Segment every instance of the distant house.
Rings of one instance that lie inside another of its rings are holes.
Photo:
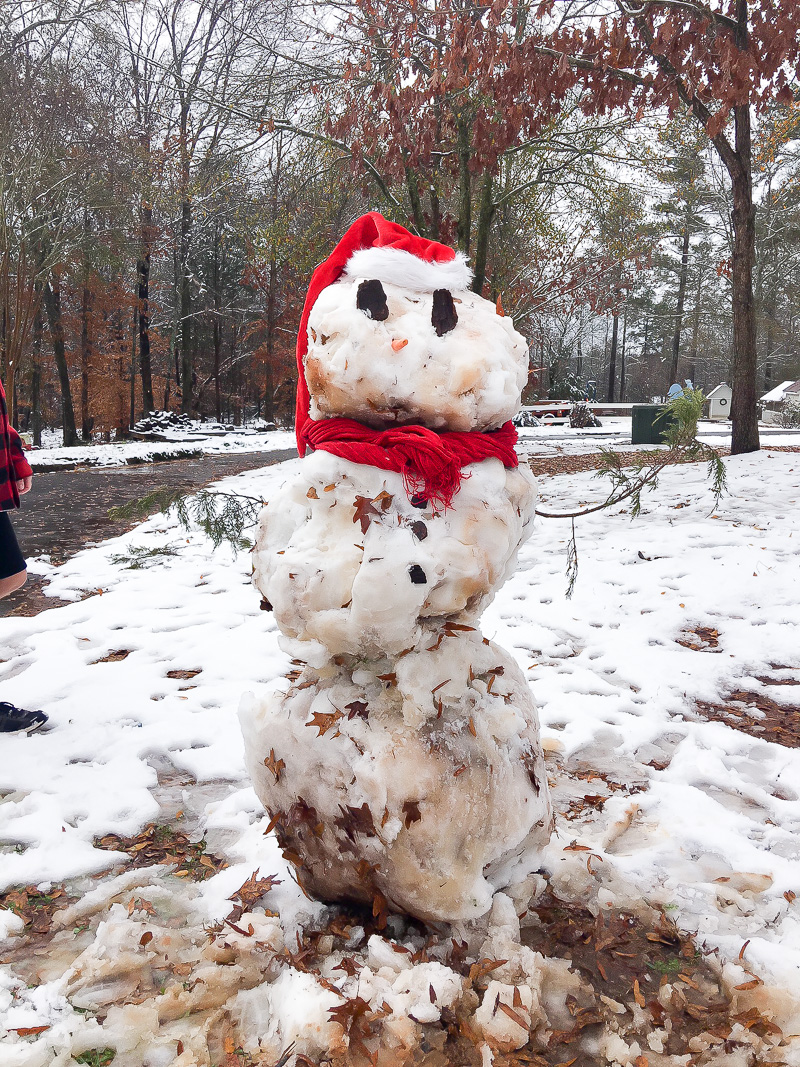
[[[790,399],[800,399],[800,381],[790,381],[785,381],[762,396],[760,402],[762,406],[762,420],[765,424],[776,423],[778,419],[778,414],[786,401]]]
[[[707,395],[708,405],[708,418],[711,420],[722,420],[730,418],[732,390],[727,384],[723,383],[719,385]]]

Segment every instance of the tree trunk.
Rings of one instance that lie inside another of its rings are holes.
[[[131,335],[130,389],[129,418],[129,429],[133,427],[136,422],[135,403],[137,333],[138,333],[138,305],[135,305],[133,309]]]
[[[34,320],[32,364],[31,373],[31,429],[33,437],[33,445],[41,448],[42,436],[41,387],[42,374],[41,369],[41,353],[43,326],[41,311],[41,304],[37,308]]]
[[[626,350],[627,328],[627,301],[623,313],[623,332],[621,348],[620,367],[620,376],[619,401],[624,402],[626,398]]]
[[[89,377],[91,348],[89,319],[91,307],[91,294],[87,283],[85,281],[82,293],[81,316],[81,343],[80,347],[81,363],[81,391],[80,395],[81,415],[81,436],[83,441],[87,442],[91,440],[92,425],[89,414]]]
[[[152,205],[143,201],[141,208],[140,237],[140,257],[137,262],[139,357],[140,372],[142,387],[142,407],[144,417],[155,408],[153,392],[150,340],[149,299],[149,285],[152,225]]]
[[[419,236],[423,237],[427,237],[427,230],[420,196],[418,180],[416,172],[406,164],[405,169],[405,177],[411,210],[415,228]]]
[[[214,309],[213,332],[212,330],[215,389],[215,416],[218,422],[221,416],[220,405],[220,393],[219,384],[222,340],[221,317],[220,268],[220,242],[219,227],[215,223],[214,236],[214,253],[212,267],[212,282]]]
[[[264,394],[264,419],[268,422],[273,422],[275,417],[274,406],[274,338],[276,326],[276,303],[277,265],[274,244],[270,260],[269,277],[269,290],[267,308],[267,353],[265,365]]]
[[[0,352],[2,352],[2,364],[0,368],[0,376],[3,380],[6,396],[6,405],[9,420],[13,426],[13,392],[11,386],[9,360],[9,348],[7,335],[8,331],[8,303],[4,301],[0,315]]]
[[[775,341],[776,299],[775,290],[773,286],[765,307],[766,327],[765,357],[764,370],[764,392],[770,391],[776,383],[776,379],[774,363]]]
[[[189,105],[184,96],[181,101],[180,130],[180,143],[181,165],[180,185],[181,205],[179,264],[180,274],[180,344],[181,354],[179,379],[181,391],[181,412],[188,415],[192,414],[192,389],[193,363],[191,345],[191,282],[189,274],[189,252],[192,223],[192,211],[189,191],[190,171],[188,139]]]
[[[619,317],[616,311],[613,315],[613,323],[609,366],[609,370],[607,396],[607,402],[612,403],[615,401],[616,366],[616,360],[618,344],[618,335]]]
[[[732,277],[733,341],[733,374],[731,407],[732,429],[731,454],[735,455],[760,450],[757,418],[756,374],[757,368],[755,304],[753,290],[753,269],[755,261],[755,208],[753,203],[751,163],[751,126],[749,105],[734,108],[738,165],[731,173],[733,200],[732,222],[734,239]]]
[[[486,272],[489,238],[495,211],[493,200],[493,178],[491,172],[487,171],[483,177],[476,240],[476,250],[474,262],[474,275],[471,289],[476,293],[480,295],[483,289]]]
[[[702,265],[698,262],[698,282],[695,297],[695,305],[693,313],[692,334],[692,339],[689,357],[689,377],[694,387],[697,388],[696,374],[697,376],[697,362],[700,318],[701,294],[702,290],[703,272]]]
[[[193,364],[191,346],[191,283],[189,275],[188,258],[189,242],[192,222],[191,205],[187,199],[181,204],[181,226],[180,247],[181,273],[180,296],[180,347],[181,351],[180,366],[181,412],[188,415],[192,414],[192,384]]]
[[[459,116],[457,127],[459,182],[457,234],[459,250],[466,255],[470,253],[471,233],[471,177],[469,168],[470,154],[470,124],[463,116]]]
[[[16,429],[18,424],[17,408],[16,379],[17,362],[13,354],[13,342],[11,338],[11,317],[8,304],[6,301],[3,306],[0,322],[0,348],[3,354],[2,367],[2,375],[5,385],[7,412],[9,423]]]
[[[43,294],[61,391],[61,398],[63,445],[69,447],[79,443],[70,388],[69,371],[66,359],[59,279],[55,270],[45,284]]]
[[[438,241],[440,237],[441,217],[441,210],[438,192],[432,181],[430,188],[429,195],[431,210],[430,235],[432,239]]]
[[[690,231],[688,218],[685,223],[682,238],[681,266],[680,270],[675,322],[675,327],[672,340],[672,351],[667,390],[674,384],[678,382],[678,369],[680,349],[680,344],[688,271],[690,240]]]

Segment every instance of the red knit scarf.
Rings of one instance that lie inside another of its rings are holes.
[[[438,432],[419,425],[399,426],[384,430],[374,430],[352,419],[337,417],[318,421],[308,420],[298,432],[301,443],[317,450],[325,450],[346,460],[401,473],[408,498],[429,501],[435,510],[448,508],[459,489],[464,475],[462,467],[493,457],[498,458],[508,469],[518,466],[518,458],[514,449],[517,438],[516,430],[510,420],[497,430],[488,432]]]

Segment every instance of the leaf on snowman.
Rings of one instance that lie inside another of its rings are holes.
[[[312,499],[319,499],[316,489],[313,486],[308,489],[307,494],[307,498]]]
[[[359,495],[355,497],[354,506],[355,511],[353,523],[360,522],[362,534],[366,533],[369,527],[373,517],[380,517],[380,513],[374,506],[370,498]]]
[[[368,702],[355,700],[344,706],[348,712],[348,720],[351,720],[357,716],[363,719],[368,719]]]
[[[373,887],[374,881],[374,876],[380,869],[379,865],[373,865],[363,858],[359,862],[356,868],[356,873],[360,882]]]
[[[386,899],[380,891],[376,889],[374,893],[372,910],[377,930],[381,930],[386,927],[388,918],[388,905]]]
[[[272,815],[269,822],[269,823],[264,831],[264,836],[266,836],[275,829],[276,826],[283,823],[285,816],[281,810]]]
[[[380,504],[382,511],[386,512],[390,506],[393,500],[393,495],[388,493],[385,489],[373,499],[372,504]]]
[[[403,804],[402,809],[404,816],[404,825],[408,829],[412,824],[421,820],[421,814],[419,808],[419,801],[407,801]]]
[[[276,759],[274,749],[271,749],[268,757],[264,759],[264,766],[272,772],[275,777],[276,784],[280,779],[281,775],[286,765],[282,759]]]
[[[496,311],[497,315],[501,317],[505,317],[505,312],[503,307],[501,295],[498,295],[496,303]]]
[[[322,736],[338,722],[343,717],[343,713],[335,709],[332,713],[317,712],[313,713],[311,721],[304,724],[309,727],[315,727],[319,730],[318,737]]]
[[[341,816],[335,820],[335,825],[344,831],[350,840],[354,839],[355,832],[367,836],[377,836],[370,807],[366,802],[359,807],[347,806],[340,805]]]

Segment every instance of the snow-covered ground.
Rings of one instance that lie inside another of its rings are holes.
[[[631,446],[631,417],[604,417],[600,419],[602,426],[598,428],[577,430],[571,428],[568,423],[547,425],[519,429],[519,451],[541,455],[576,454],[594,451],[599,447],[627,450],[647,449],[654,446],[644,445]],[[731,427],[729,422],[701,420],[698,426],[698,438],[715,448],[726,448],[730,446]],[[800,446],[800,430],[788,430],[773,426],[759,425],[759,431],[762,445],[791,446]]]
[[[197,432],[188,440],[180,431],[174,431],[174,440],[154,441],[126,441],[65,448],[58,444],[60,432],[50,431],[43,448],[28,452],[27,456],[34,470],[65,468],[77,466],[112,466],[188,456],[283,450],[296,447],[293,431],[258,432],[254,430],[239,430],[226,434],[201,437],[202,424],[197,423]],[[519,452],[543,455],[576,454],[594,451],[599,447],[629,450],[653,446],[631,446],[631,417],[603,417],[601,428],[578,430],[559,424],[519,429]],[[704,421],[699,424],[699,438],[714,447],[727,447],[730,443],[730,424]],[[764,445],[800,446],[800,431],[761,426],[760,431]]]
[[[203,437],[194,437],[190,440],[182,439],[177,434],[175,440],[153,441],[125,441],[65,448],[56,443],[25,453],[34,471],[83,466],[112,466],[194,456],[276,451],[295,447],[295,433],[288,431],[257,432],[253,431]]]
[[[800,1064],[800,952],[800,752],[695,716],[696,702],[718,702],[738,689],[765,695],[799,710],[800,656],[800,578],[794,537],[800,494],[800,455],[765,452],[726,460],[731,491],[714,511],[702,465],[668,469],[635,522],[618,509],[577,521],[580,573],[572,600],[565,599],[566,520],[540,520],[515,573],[483,617],[483,632],[514,653],[539,703],[558,826],[544,859],[553,889],[602,910],[657,903],[719,961],[725,984],[742,1010],[754,1002],[782,1028],[786,1040],[775,1063]],[[236,709],[243,692],[262,693],[291,668],[277,644],[276,625],[250,584],[250,555],[221,548],[157,515],[123,536],[87,549],[57,568],[39,559],[30,568],[47,576],[49,594],[74,602],[29,618],[0,619],[0,698],[48,711],[53,730],[30,737],[0,738],[0,893],[11,886],[62,883],[96,895],[67,913],[57,951],[64,959],[29,984],[12,963],[0,969],[0,1062],[15,1067],[65,1065],[86,1048],[117,1047],[120,1065],[206,1063],[177,1024],[190,992],[154,991],[158,1003],[108,1009],[104,1024],[91,1017],[106,968],[123,957],[141,967],[182,913],[198,926],[229,914],[231,894],[255,871],[282,879],[266,898],[279,920],[257,909],[239,923],[253,922],[260,946],[295,948],[296,933],[323,913],[296,888],[245,773]],[[233,1005],[250,1049],[276,1056],[294,1040],[297,1051],[316,1057],[342,1036],[327,1014],[346,995],[395,1012],[398,1030],[435,1018],[457,997],[460,978],[441,962],[400,963],[387,940],[375,935],[364,950],[360,974],[329,966],[323,983],[288,961],[255,979],[237,956],[240,976],[214,1003]],[[123,857],[93,848],[92,840],[107,833],[134,834],[148,822],[170,821],[177,812],[230,866],[200,885],[159,881],[152,868],[120,874],[111,884],[91,878]],[[498,897],[481,956],[519,956],[517,912],[525,910],[520,889]],[[606,496],[590,473],[542,480],[542,500],[551,510]],[[228,478],[217,487],[267,498],[301,460]],[[608,1039],[591,1062],[633,1064],[643,1049]],[[606,790],[594,772],[618,784],[602,803],[566,817],[571,800]],[[717,633],[717,646],[691,649],[678,641],[702,627]],[[22,921],[0,910],[0,926],[12,947]],[[131,570],[125,561],[131,549],[165,549]],[[520,982],[498,971],[489,988],[499,996]],[[134,896],[141,892],[164,920],[134,912]],[[530,974],[516,1009],[534,1018]],[[84,929],[93,902],[108,909],[99,927]],[[231,954],[247,941],[234,928],[226,933]],[[168,672],[199,671],[191,680],[168,677]],[[675,1062],[651,1050],[650,1065]],[[142,948],[141,931],[156,932]]]

